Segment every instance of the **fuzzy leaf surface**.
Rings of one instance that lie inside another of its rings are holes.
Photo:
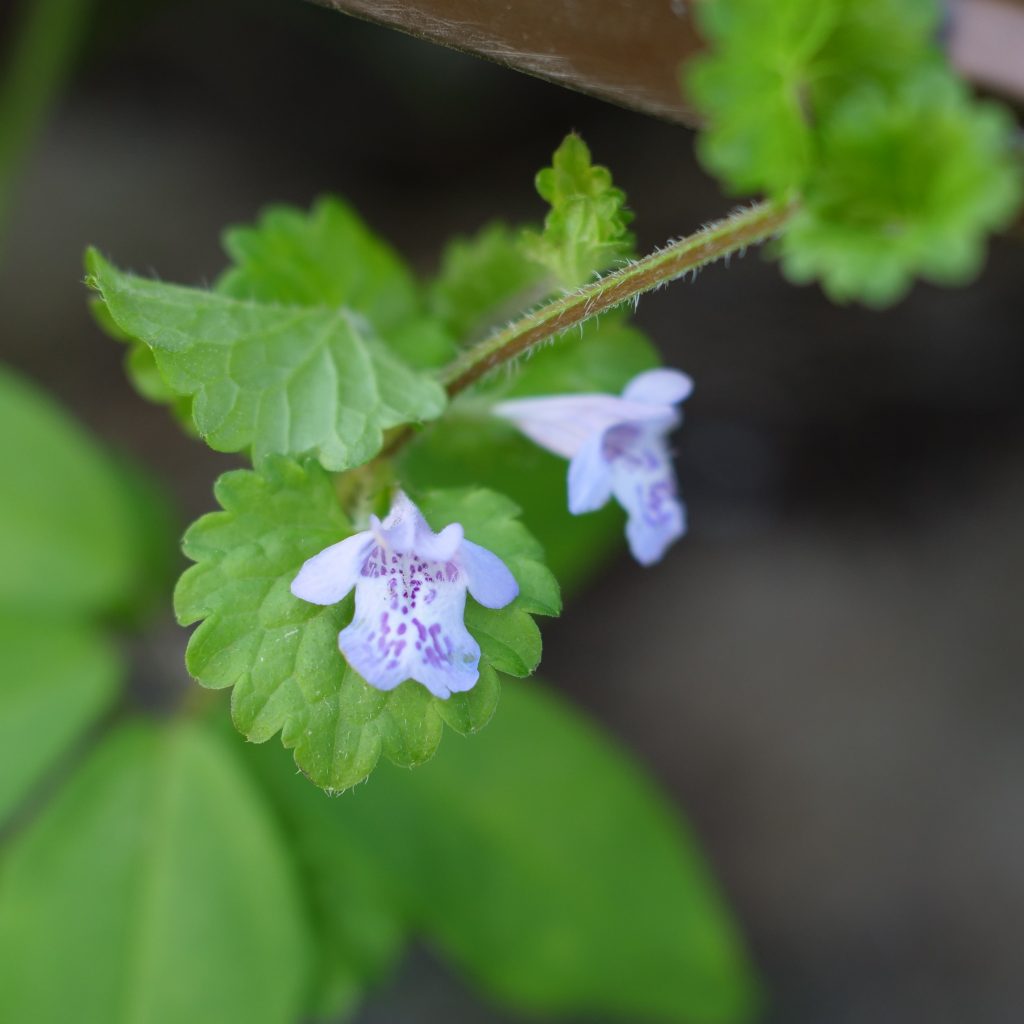
[[[246,1022],[250,1024],[295,1024],[304,1005],[309,939],[292,862],[265,802],[221,739],[197,725],[181,723],[162,728],[132,723],[109,735],[57,796],[7,848],[0,884],[0,1002],[8,1019],[43,1024],[158,1024]]]
[[[379,452],[385,428],[434,418],[445,408],[445,392],[433,378],[408,366],[372,331],[367,322],[349,311],[316,307],[289,307],[246,300],[141,278],[120,272],[92,250],[87,259],[89,285],[99,293],[118,328],[151,348],[162,378],[177,395],[193,396],[192,414],[199,432],[213,449],[232,452],[250,449],[257,464],[272,454],[297,455],[314,454],[328,469],[341,470],[362,464]]]
[[[558,611],[557,587],[541,561],[539,545],[514,518],[518,510],[509,500],[487,492],[413,494],[434,529],[460,521],[468,538],[491,549],[508,564],[520,583],[520,596],[504,610],[483,609],[467,598],[466,622],[482,649],[480,678],[474,689],[442,701],[411,680],[386,693],[369,686],[347,663],[337,648],[337,634],[350,622],[354,608],[352,594],[335,606],[321,607],[296,599],[289,586],[306,559],[355,532],[338,505],[331,479],[319,466],[272,458],[261,471],[234,471],[221,476],[215,491],[223,510],[203,517],[188,530],[184,552],[197,563],[184,574],[176,590],[175,607],[182,624],[204,620],[190,640],[186,658],[189,671],[206,687],[232,687],[232,714],[237,728],[252,741],[264,741],[280,730],[299,767],[322,788],[334,791],[348,788],[369,775],[381,754],[408,767],[430,759],[440,740],[444,722],[465,733],[485,725],[497,702],[499,686],[494,668],[524,675],[533,670],[540,656],[539,632],[529,612],[552,614]]]

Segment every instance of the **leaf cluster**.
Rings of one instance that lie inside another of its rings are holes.
[[[787,232],[781,248],[784,272],[795,282],[818,280],[833,300],[885,305],[903,296],[916,275],[943,283],[962,283],[978,271],[987,234],[1007,224],[1021,200],[1021,174],[1012,152],[1012,121],[996,105],[973,101],[945,63],[937,45],[940,8],[931,0],[786,0],[768,5],[752,0],[715,0],[699,6],[699,23],[711,50],[688,66],[684,85],[707,122],[697,144],[702,161],[732,192],[762,192],[783,201],[800,203],[795,229]]]

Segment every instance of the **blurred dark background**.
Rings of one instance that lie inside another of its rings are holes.
[[[918,286],[909,300],[885,314],[831,306],[816,290],[791,288],[758,252],[641,300],[638,318],[670,360],[698,383],[677,448],[692,532],[659,568],[642,572],[624,558],[547,630],[544,674],[630,746],[672,793],[693,824],[744,928],[770,994],[770,1020],[784,1024],[1014,1024],[1024,1019],[1024,629],[1024,328],[1024,244],[1000,239],[979,282],[954,292]],[[543,215],[531,181],[566,131],[577,128],[630,195],[642,251],[724,213],[730,204],[694,161],[692,133],[295,0],[206,0],[189,3],[98,0],[74,75],[24,170],[7,226],[0,272],[2,358],[55,392],[95,433],[156,471],[188,520],[211,506],[211,481],[230,461],[182,437],[164,411],[144,403],[124,381],[120,349],[92,326],[80,280],[82,248],[91,242],[131,269],[190,284],[211,280],[224,265],[217,234],[276,200],[304,205],[324,191],[344,195],[423,272],[435,269],[442,240],[498,217],[515,222]],[[511,1020],[476,1001],[423,951],[409,959],[393,990],[374,996],[358,1019],[364,1024]],[[163,629],[159,672],[179,676],[178,631]]]

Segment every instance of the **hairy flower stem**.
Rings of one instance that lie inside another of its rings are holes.
[[[773,237],[783,229],[795,211],[795,206],[763,202],[748,208],[736,210],[724,218],[629,265],[525,315],[470,347],[441,373],[441,379],[452,398],[493,369],[523,354],[568,329],[701,267]],[[412,427],[403,427],[393,433],[378,458],[385,460],[395,455],[416,434]]]
[[[780,231],[794,212],[794,207],[765,202],[740,210],[615,272],[609,274],[524,316],[468,349],[441,374],[450,397],[458,394],[488,372],[541,344],[555,335],[637,297],[641,294],[735,252],[768,239]]]

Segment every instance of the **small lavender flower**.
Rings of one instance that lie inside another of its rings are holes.
[[[678,405],[692,393],[692,381],[687,375],[672,369],[655,369],[636,376],[620,395],[586,394],[544,397],[507,401],[494,406],[494,413],[513,422],[529,439],[570,461],[568,473],[568,511],[576,515],[598,510],[614,495],[628,515],[626,534],[632,554],[643,566],[658,562],[672,543],[686,532],[685,507],[677,497],[676,480],[665,436],[682,423]]]
[[[465,539],[462,526],[454,522],[435,535],[411,499],[399,492],[385,521],[370,516],[371,528],[333,545],[306,561],[291,585],[291,592],[300,599],[323,606],[339,602],[355,587],[355,613],[352,623],[339,634],[339,647],[351,666],[373,687],[388,692],[410,677],[441,699],[473,688],[479,676],[480,647],[464,626],[463,617],[467,590],[483,607],[502,608],[516,598],[519,585],[503,561],[490,551]]]

